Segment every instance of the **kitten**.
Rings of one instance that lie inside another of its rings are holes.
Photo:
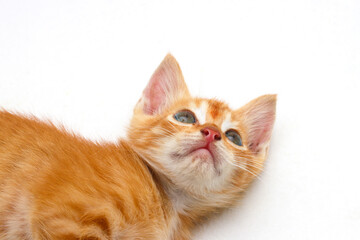
[[[191,231],[199,222],[213,213],[230,206],[234,205],[251,182],[260,172],[267,154],[272,129],[275,117],[276,95],[265,95],[256,99],[236,110],[232,110],[223,102],[211,99],[194,98],[190,95],[177,62],[171,55],[167,55],[151,78],[135,108],[126,139],[119,140],[117,144],[100,144],[88,141],[56,127],[50,123],[0,110],[0,239],[144,239],[191,239]]]

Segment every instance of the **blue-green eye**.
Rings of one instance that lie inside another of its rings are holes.
[[[194,114],[187,110],[183,110],[178,112],[174,115],[174,118],[178,121],[183,123],[187,123],[191,124],[196,122],[196,118],[195,118]]]
[[[238,132],[234,130],[231,129],[227,131],[226,132],[225,134],[228,139],[235,144],[239,146],[242,146],[242,141],[240,136]]]

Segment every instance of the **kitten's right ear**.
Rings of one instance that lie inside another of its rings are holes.
[[[153,74],[148,84],[143,92],[142,97],[136,106],[136,109],[141,108],[143,112],[147,114],[152,115],[159,113],[168,106],[175,102],[178,99],[190,96],[179,65],[174,57],[169,53],[164,59],[156,70]]]

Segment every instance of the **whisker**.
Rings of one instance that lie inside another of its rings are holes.
[[[169,130],[164,128],[156,128],[160,130],[160,131],[164,131],[163,132],[168,134],[172,136],[176,135],[175,134]]]
[[[230,161],[225,158],[225,159],[228,163],[241,169],[251,174],[261,181],[263,180],[260,178],[260,176],[259,176],[253,172],[247,169],[246,168],[246,167],[236,164]]]
[[[178,130],[174,124],[170,122],[169,122],[171,127],[175,130],[178,131]]]
[[[259,170],[263,170],[263,165],[259,164],[246,161],[242,162],[244,164],[247,166],[253,167]]]
[[[239,163],[240,161],[243,162],[245,164],[258,167],[261,168],[263,167],[263,163],[261,162],[252,161],[247,159],[240,159]]]

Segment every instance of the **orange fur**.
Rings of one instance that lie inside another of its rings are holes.
[[[66,132],[49,123],[41,122],[35,118],[16,115],[5,111],[0,111],[0,239],[185,239],[190,239],[192,229],[205,218],[222,209],[234,205],[253,179],[260,173],[265,159],[274,118],[276,97],[272,95],[265,95],[234,111],[221,101],[196,98],[190,96],[176,60],[169,54],[156,71],[150,81],[135,109],[126,139],[120,140],[115,144],[110,143],[98,144]],[[191,146],[192,142],[201,142],[203,137],[199,131],[207,126],[220,132],[222,140],[210,144],[214,152],[212,162],[206,157],[187,152],[182,154],[183,148]],[[207,121],[192,124],[182,124],[175,121],[172,115],[182,109],[188,109],[194,112],[205,112],[203,118]],[[227,123],[239,132],[244,146],[236,146],[228,140],[222,128],[227,128]]]

